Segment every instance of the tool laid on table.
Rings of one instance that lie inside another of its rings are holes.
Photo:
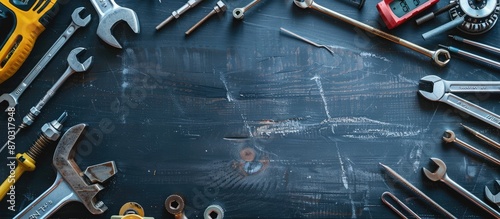
[[[14,185],[25,171],[34,171],[36,167],[36,160],[50,143],[56,142],[60,136],[60,132],[66,119],[68,114],[65,111],[58,119],[51,122],[47,123],[42,126],[41,131],[37,139],[29,149],[24,153],[18,153],[15,158],[16,158],[18,164],[14,171],[10,174],[0,187],[0,200],[2,200],[9,191],[11,186]],[[10,169],[13,170],[14,160],[11,163]]]
[[[204,217],[204,219],[223,219],[224,217],[224,211],[222,207],[218,205],[209,205],[205,210],[203,215]]]
[[[145,217],[145,212],[143,207],[139,204],[135,202],[127,202],[121,207],[119,211],[119,215],[113,215],[112,214],[111,219],[154,219],[154,217]]]
[[[47,218],[67,203],[75,201],[82,203],[93,215],[101,214],[107,210],[107,206],[101,201],[97,201],[95,196],[104,188],[101,184],[116,174],[117,170],[114,161],[110,161],[103,163],[87,167],[83,173],[74,160],[76,152],[78,140],[83,136],[83,132],[87,125],[83,124],[79,124],[70,128],[64,133],[55,150],[52,163],[57,172],[56,179],[52,186],[18,214],[14,218],[24,219],[25,218]]]
[[[439,46],[446,49],[452,53],[458,54],[471,59],[493,66],[500,69],[500,62],[495,61],[478,55],[462,50],[459,49],[451,46],[447,46],[439,44]]]
[[[482,151],[463,141],[457,138],[454,132],[450,130],[446,130],[443,136],[443,140],[447,143],[456,143],[466,149],[467,149],[475,154],[475,155],[480,156],[489,161],[497,165],[500,165],[500,160],[497,159]]]
[[[434,101],[438,101],[449,104],[457,109],[493,126],[500,129],[500,116],[464,99],[457,96],[452,92],[474,93],[481,92],[500,92],[500,82],[484,81],[446,81],[435,75],[429,75],[420,79],[419,84],[419,93],[428,100]]]
[[[387,192],[382,193],[381,197],[381,201],[392,210],[402,218],[406,219],[409,217],[407,217],[400,211],[389,202],[386,197],[388,197],[392,199],[402,208],[407,212],[414,218],[420,219],[421,217],[419,216],[412,210],[395,196],[391,193],[386,191]]]
[[[495,195],[491,192],[487,186],[485,186],[485,194],[487,199],[496,205],[500,208],[500,192]],[[497,187],[500,186],[500,180],[495,180]]]
[[[165,201],[165,208],[170,214],[174,215],[175,219],[187,219],[187,218],[184,213],[184,209],[185,205],[184,199],[180,196],[176,194],[174,194],[169,196],[168,196]]]
[[[86,8],[80,7],[75,9],[71,16],[72,22],[39,61],[18,86],[15,90],[9,93],[5,93],[0,96],[0,103],[6,101],[8,102],[9,107],[15,107],[18,103],[20,97],[23,93],[38,75],[45,67],[57,53],[73,34],[81,27],[85,27],[89,23],[91,19],[91,14],[84,18],[80,18],[80,13]]]
[[[446,31],[456,27],[465,33],[475,35],[484,33],[492,29],[497,22],[500,11],[500,0],[451,0],[451,3],[456,2],[455,6],[450,8],[449,12],[451,20],[448,22],[421,35],[425,39],[438,35]]]
[[[222,12],[224,12],[228,9],[227,8],[226,4],[222,1],[219,0],[214,7],[212,11],[208,12],[210,13],[208,14],[193,26],[187,31],[186,30],[185,34],[188,35],[203,23],[209,18],[215,14]]]
[[[125,21],[135,34],[140,32],[139,20],[136,13],[132,10],[128,8],[122,7],[118,5],[112,0],[90,0],[95,9],[99,16],[99,22],[97,30],[97,34],[103,41],[112,46],[116,48],[123,48],[118,42],[111,32],[114,26],[120,21]]]
[[[419,25],[420,25],[426,22],[435,18],[435,16],[436,16],[445,12],[456,6],[458,4],[457,1],[454,1],[449,4],[435,11],[425,15],[417,19],[416,20],[416,24]]]
[[[407,21],[423,11],[431,7],[436,4],[440,0],[423,0],[419,1],[409,0],[383,0],[377,4],[376,7],[381,17],[388,28],[388,29],[392,29]]]
[[[462,124],[461,124],[466,130],[478,138],[482,140],[488,144],[494,147],[496,147],[496,149],[500,149],[500,143],[497,142],[473,129],[469,127]]]
[[[487,51],[493,52],[497,54],[500,54],[500,48],[495,47],[481,43],[467,39],[464,38],[459,36],[453,35],[448,35],[448,37],[453,39],[459,42],[462,42],[476,47]]]
[[[290,35],[301,40],[310,44],[314,46],[319,48],[323,48],[325,49],[333,55],[334,55],[333,49],[332,51],[328,46],[319,44],[312,41],[308,39],[290,31],[286,29],[281,27],[280,29],[281,31]]]
[[[395,179],[397,180],[408,188],[416,194],[425,201],[430,204],[443,215],[447,217],[448,218],[456,219],[458,217],[456,217],[441,206],[429,197],[424,193],[409,182],[391,168],[381,163],[379,163],[386,171],[391,176]]]
[[[294,0],[295,5],[301,8],[311,8],[343,21],[356,27],[398,44],[417,52],[430,58],[432,58],[437,65],[443,67],[450,61],[451,57],[449,52],[443,49],[439,49],[435,51],[429,50],[420,46],[405,40],[389,34],[380,30],[358,21],[341,14],[317,4],[312,0]],[[443,61],[439,59],[444,57]]]
[[[0,84],[16,73],[17,71],[24,62],[30,53],[38,37],[46,28],[49,23],[59,10],[57,0],[46,1],[40,0],[25,0],[21,1],[5,0],[0,0],[0,27],[2,27],[0,34]]]
[[[22,124],[20,124],[17,132],[22,129],[26,128],[31,125],[39,114],[40,114],[41,110],[50,99],[54,96],[57,91],[64,83],[69,77],[75,73],[79,73],[87,71],[92,63],[93,57],[89,57],[86,61],[82,63],[78,61],[77,55],[78,55],[87,49],[80,47],[73,49],[70,53],[67,58],[68,66],[66,70],[63,74],[47,92],[43,98],[36,105],[31,108],[29,113],[23,118]]]
[[[172,12],[172,15],[170,16],[159,24],[159,25],[156,26],[156,30],[158,30],[160,29],[175,18],[176,19],[177,19],[183,14],[190,9],[194,7],[202,1],[204,0],[190,0],[180,8],[177,10]]]
[[[500,217],[500,213],[495,210],[487,204],[482,201],[464,188],[448,177],[446,173],[447,168],[444,162],[437,158],[429,158],[439,167],[435,172],[431,172],[424,167],[423,171],[427,178],[433,181],[440,181],[444,183],[451,188],[475,204],[482,209],[486,211],[490,214],[498,218]]]
[[[243,19],[244,17],[245,12],[253,7],[262,0],[251,0],[253,1],[249,3],[245,6],[241,8],[235,8],[232,13],[234,18],[237,19]]]

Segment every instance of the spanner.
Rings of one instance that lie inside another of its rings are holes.
[[[43,98],[37,103],[37,105],[31,108],[29,113],[23,118],[23,122],[19,127],[19,129],[23,129],[31,125],[34,121],[36,117],[40,114],[41,110],[48,101],[54,96],[56,92],[62,85],[73,73],[80,72],[85,72],[90,66],[92,62],[93,58],[92,56],[88,58],[85,62],[82,63],[78,61],[77,55],[86,50],[85,48],[79,47],[72,50],[68,56],[67,61],[69,66],[60,78],[56,82],[47,92]]]
[[[485,186],[485,194],[487,199],[498,206],[500,209],[500,193],[498,193],[495,195],[489,190],[487,186]],[[496,180],[497,187],[498,186],[500,186],[500,180]]]
[[[233,17],[237,19],[243,19],[244,15],[245,12],[254,6],[262,0],[252,0],[252,2],[251,2],[245,6],[241,8],[235,8],[233,11]]]
[[[139,20],[135,12],[128,8],[122,7],[118,5],[112,0],[90,0],[90,1],[96,10],[99,16],[99,22],[97,30],[97,34],[103,41],[112,46],[121,49],[122,47],[115,38],[112,34],[111,29],[120,21],[125,21],[129,26],[133,32],[138,33],[140,32]]]
[[[83,173],[73,158],[76,153],[78,140],[82,137],[84,130],[87,125],[83,124],[79,124],[70,128],[62,137],[55,150],[53,160],[53,165],[57,171],[56,179],[52,186],[18,214],[13,218],[18,218],[22,219],[29,218],[46,218],[50,216],[67,203],[75,201],[82,203],[93,215],[101,214],[107,210],[107,206],[101,201],[96,201],[96,194],[104,188],[101,184],[117,173],[117,170],[114,161],[110,161],[88,167]]]
[[[348,17],[344,15],[322,6],[314,2],[314,0],[294,0],[295,5],[299,7],[304,9],[311,8],[345,22],[356,27],[385,39],[403,46],[415,51],[428,57],[434,60],[437,65],[443,67],[450,61],[451,57],[448,51],[443,49],[439,49],[435,51],[429,50],[420,46],[395,36],[389,34],[373,27]],[[439,58],[443,56],[444,60],[442,62]]]
[[[4,101],[8,102],[9,107],[15,107],[18,103],[20,97],[23,93],[38,75],[45,67],[68,40],[72,36],[74,32],[81,27],[85,27],[89,23],[91,19],[91,14],[84,18],[80,18],[80,13],[86,8],[80,7],[75,9],[71,16],[72,20],[71,24],[68,26],[61,36],[60,36],[46,53],[29,73],[18,86],[15,90],[10,93],[5,93],[0,96],[0,103]]]
[[[482,201],[464,188],[448,177],[446,173],[447,168],[444,162],[437,158],[430,158],[437,166],[438,164],[438,169],[434,173],[429,171],[424,166],[423,171],[427,178],[433,181],[440,181],[444,183],[457,192],[474,203],[481,208],[497,218],[500,218],[500,213],[499,213],[487,204]]]
[[[450,105],[495,127],[500,129],[500,116],[453,94],[452,92],[472,93],[483,92],[500,92],[500,82],[484,81],[446,81],[435,75],[429,75],[420,79],[419,86],[419,93],[427,99],[434,101],[439,101]]]

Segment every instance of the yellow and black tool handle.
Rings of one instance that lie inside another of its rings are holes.
[[[15,74],[24,62],[30,53],[38,37],[45,29],[48,24],[54,17],[58,10],[57,0],[0,0],[0,84]]]

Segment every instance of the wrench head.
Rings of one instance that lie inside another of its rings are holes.
[[[76,8],[72,14],[72,19],[73,23],[80,27],[84,27],[91,21],[91,17],[90,13],[87,17],[84,18],[81,18],[80,14],[84,9],[85,11],[85,7],[78,7],[80,8]]]
[[[485,186],[485,194],[488,200],[497,205],[500,207],[500,192],[495,195],[491,192],[487,186]],[[497,187],[498,186],[500,186],[500,180],[496,180]]]
[[[134,11],[128,8],[120,7],[107,11],[101,18],[97,30],[97,34],[103,41],[112,46],[121,49],[122,47],[115,38],[112,34],[112,30],[115,25],[120,21],[125,21],[128,25],[135,33],[139,33],[140,29],[138,17]]]
[[[67,61],[71,69],[75,71],[76,72],[83,72],[87,70],[89,70],[88,69],[92,63],[93,58],[92,56],[88,58],[85,62],[82,63],[79,61],[77,56],[83,52],[84,51],[86,51],[86,49],[82,47],[78,47],[78,48],[73,49],[68,56]]]
[[[313,5],[314,1],[312,0],[294,0],[295,5],[301,8],[309,8]]]
[[[454,132],[450,130],[446,130],[444,134],[443,135],[442,139],[447,143],[450,143],[455,141],[456,140],[456,136]]]
[[[5,102],[3,101],[7,101],[8,105],[8,107],[14,107],[18,104],[18,100],[15,98],[9,93],[5,93],[0,96],[0,103]],[[7,112],[8,112],[8,108],[4,111]]]
[[[423,167],[423,171],[424,173],[427,177],[428,178],[433,181],[438,181],[442,179],[446,176],[446,172],[447,168],[444,162],[441,160],[437,158],[430,158],[438,167],[438,169],[434,172],[432,172]]]
[[[445,94],[445,84],[443,80],[439,77],[434,75],[429,75],[420,79],[419,84],[419,93],[425,98],[433,101],[437,101],[441,99]]]
[[[87,180],[84,179],[85,173],[81,171],[74,159],[76,152],[79,139],[83,136],[83,132],[87,126],[86,124],[78,124],[68,129],[61,138],[55,150],[53,160],[53,165],[62,177],[72,189],[74,194],[78,197],[82,204],[94,215],[101,214],[108,209],[107,208],[102,201],[97,201],[96,198],[97,193],[105,188],[97,183],[93,183],[89,184]],[[97,179],[101,181],[106,180],[113,176],[117,171],[114,162],[107,162],[99,165],[105,165],[110,168],[93,168],[97,169],[89,173],[100,173]],[[107,174],[104,170],[108,170]],[[86,171],[87,175],[89,172]]]

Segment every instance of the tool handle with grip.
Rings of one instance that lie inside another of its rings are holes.
[[[451,93],[446,93],[441,101],[446,103],[466,113],[475,117],[480,120],[489,124],[500,130],[500,116],[481,107],[470,102]]]
[[[20,219],[31,218],[42,219],[50,217],[54,213],[60,208],[66,204],[73,201],[77,201],[81,202],[80,198],[73,192],[72,188],[68,184],[62,177],[60,173],[57,173],[56,179],[52,186],[48,189],[36,199],[29,205],[13,218],[16,219]]]

